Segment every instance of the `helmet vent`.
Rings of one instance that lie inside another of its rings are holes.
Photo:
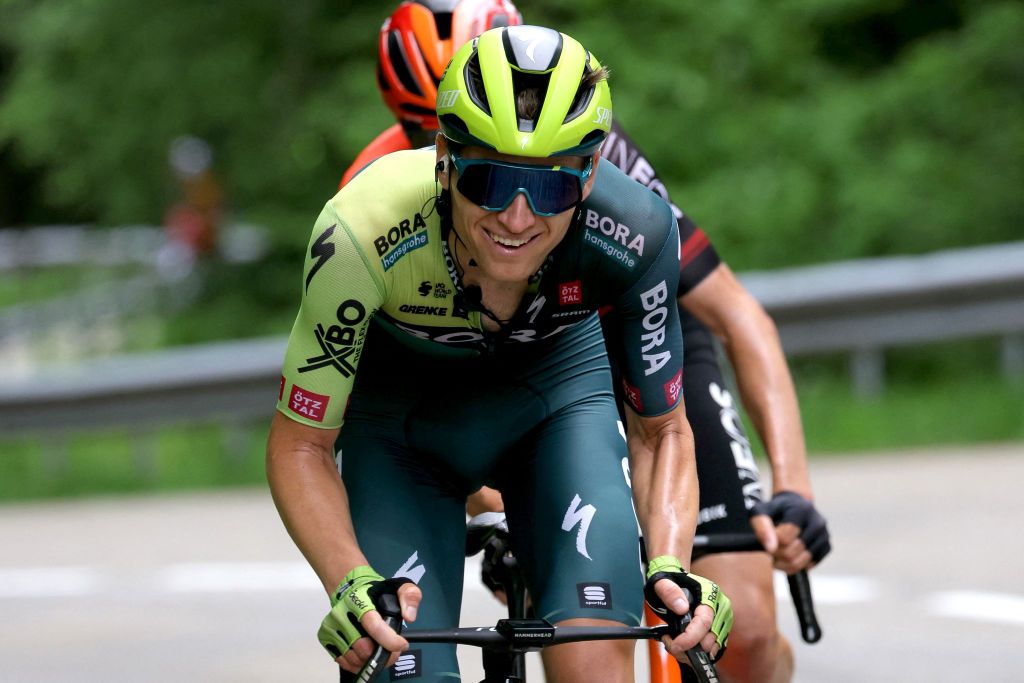
[[[449,12],[439,12],[434,14],[434,19],[436,24],[439,40],[447,40],[451,38],[452,30],[452,21],[453,13]]]
[[[588,75],[593,71],[588,63],[585,67],[583,77],[563,122],[568,123],[577,118],[585,112],[589,106],[595,91],[594,85],[586,85]]]
[[[523,72],[513,69],[512,74],[513,90],[516,99],[515,104],[518,123],[518,129],[522,132],[533,132],[539,119],[550,81],[550,73],[541,73],[543,74]]]
[[[491,115],[487,94],[483,83],[479,61],[479,53],[475,49],[473,53],[467,61],[464,74],[466,83],[467,93],[471,100],[487,114]]]
[[[417,95],[422,97],[423,93],[409,69],[408,64],[408,57],[405,51],[398,31],[391,31],[388,36],[388,48],[390,60],[392,66],[398,79],[407,90]]]

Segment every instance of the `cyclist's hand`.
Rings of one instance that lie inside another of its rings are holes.
[[[831,550],[829,532],[824,517],[817,511],[812,502],[794,492],[786,491],[775,494],[771,501],[757,504],[752,511],[751,524],[762,545],[773,555],[775,567],[789,574],[817,565]]]
[[[398,654],[408,648],[408,642],[387,625],[378,611],[377,601],[386,593],[397,594],[402,618],[407,622],[414,622],[421,598],[420,589],[407,578],[385,579],[368,566],[360,566],[349,572],[331,597],[332,608],[322,622],[317,635],[321,643],[343,669],[356,674],[371,656],[377,643],[392,653],[386,666],[390,666],[397,660]]]
[[[692,595],[697,605],[690,622],[684,631],[673,639],[668,636],[664,638],[665,648],[680,661],[685,661],[685,652],[698,644],[716,661],[724,654],[733,622],[733,612],[730,600],[714,582],[683,570],[678,559],[672,556],[659,556],[649,561],[645,591],[646,599],[651,608],[670,624],[671,612],[680,616],[687,614],[690,608],[684,588]]]
[[[504,586],[509,570],[505,562],[505,557],[508,552],[508,528],[504,512],[484,512],[471,518],[467,524],[466,556],[473,556],[482,549],[483,553],[481,565],[481,581],[495,596],[503,604],[507,604],[507,598]]]

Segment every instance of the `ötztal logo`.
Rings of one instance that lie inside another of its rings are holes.
[[[674,377],[663,385],[666,400],[669,405],[675,405],[678,401],[682,392],[682,370],[681,367]]]
[[[633,408],[638,412],[643,412],[643,405],[640,392],[638,388],[631,385],[623,378],[622,383],[623,391],[626,399]]]
[[[569,282],[559,284],[559,302],[560,306],[577,305],[583,302],[581,283],[580,279]]]
[[[307,390],[297,385],[293,385],[289,401],[289,407],[295,413],[317,422],[323,422],[330,397],[325,395],[321,395]]]

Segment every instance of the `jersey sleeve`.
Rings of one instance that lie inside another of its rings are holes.
[[[341,426],[371,317],[382,306],[385,288],[348,227],[330,201],[315,224],[303,273],[302,303],[289,338],[281,379],[277,409],[290,418],[313,427],[336,428]]]
[[[673,293],[676,289],[679,270],[679,243],[676,222],[665,210],[665,215],[671,227],[655,259],[635,284],[619,297],[615,307],[619,313],[622,347],[618,353],[621,360],[623,390],[627,400],[637,413],[644,416],[656,416],[670,411],[680,402],[682,394],[683,343],[677,306]]]
[[[684,296],[697,285],[720,264],[721,260],[706,234],[685,214],[678,219],[681,246],[680,257],[680,269],[677,296]]]

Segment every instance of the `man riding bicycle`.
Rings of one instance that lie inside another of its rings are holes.
[[[784,683],[792,678],[793,652],[777,627],[771,564],[789,573],[812,566],[828,553],[829,540],[823,517],[814,509],[800,417],[793,387],[774,324],[719,257],[704,232],[673,203],[683,248],[677,297],[684,341],[683,382],[687,416],[694,431],[701,501],[697,533],[711,537],[754,532],[772,555],[749,552],[697,552],[692,567],[719,582],[733,599],[739,617],[730,637],[730,656],[718,665],[724,679],[741,683]],[[379,38],[378,82],[383,99],[398,121],[364,149],[343,176],[342,187],[372,160],[391,151],[430,144],[440,125],[433,110],[441,69],[450,53],[477,32],[493,25],[517,25],[523,20],[508,0],[423,0],[401,3],[382,26]],[[737,372],[738,386],[771,462],[774,498],[763,502],[759,473],[733,397],[725,387],[710,331],[720,338]],[[605,163],[611,162],[670,202],[668,192],[646,157],[615,119],[601,152]],[[616,228],[591,212],[592,233],[617,245]],[[501,499],[484,491],[471,497],[470,510],[501,509]],[[606,330],[613,336],[617,325],[606,317]]]
[[[394,653],[408,644],[381,621],[372,601],[384,591],[397,591],[404,619],[430,628],[455,624],[461,600],[465,498],[484,483],[502,490],[510,529],[538,616],[559,624],[637,623],[641,612],[643,580],[636,551],[635,528],[638,517],[652,561],[648,577],[649,596],[677,614],[687,613],[684,586],[698,602],[691,625],[667,645],[677,658],[697,643],[714,656],[725,645],[732,622],[731,605],[716,584],[686,571],[698,509],[693,443],[682,400],[682,340],[672,296],[678,281],[680,247],[675,219],[668,204],[601,160],[599,151],[611,125],[611,101],[604,68],[572,38],[544,27],[516,26],[487,32],[458,51],[439,85],[437,148],[389,154],[365,169],[326,205],[314,228],[303,283],[303,302],[290,338],[267,456],[268,480],[282,519],[333,599],[319,637],[345,670],[356,671],[370,652],[369,636]],[[632,644],[604,641],[549,648],[544,657],[550,676],[559,681],[626,681],[632,679]],[[626,448],[616,430],[617,412],[597,309],[609,305],[617,310],[621,343],[612,348],[631,401],[627,414],[632,496],[622,471]],[[582,219],[590,209],[630,229],[626,259],[594,242]],[[453,646],[425,645],[414,654],[426,681],[458,672]],[[338,470],[333,447],[340,428]]]

